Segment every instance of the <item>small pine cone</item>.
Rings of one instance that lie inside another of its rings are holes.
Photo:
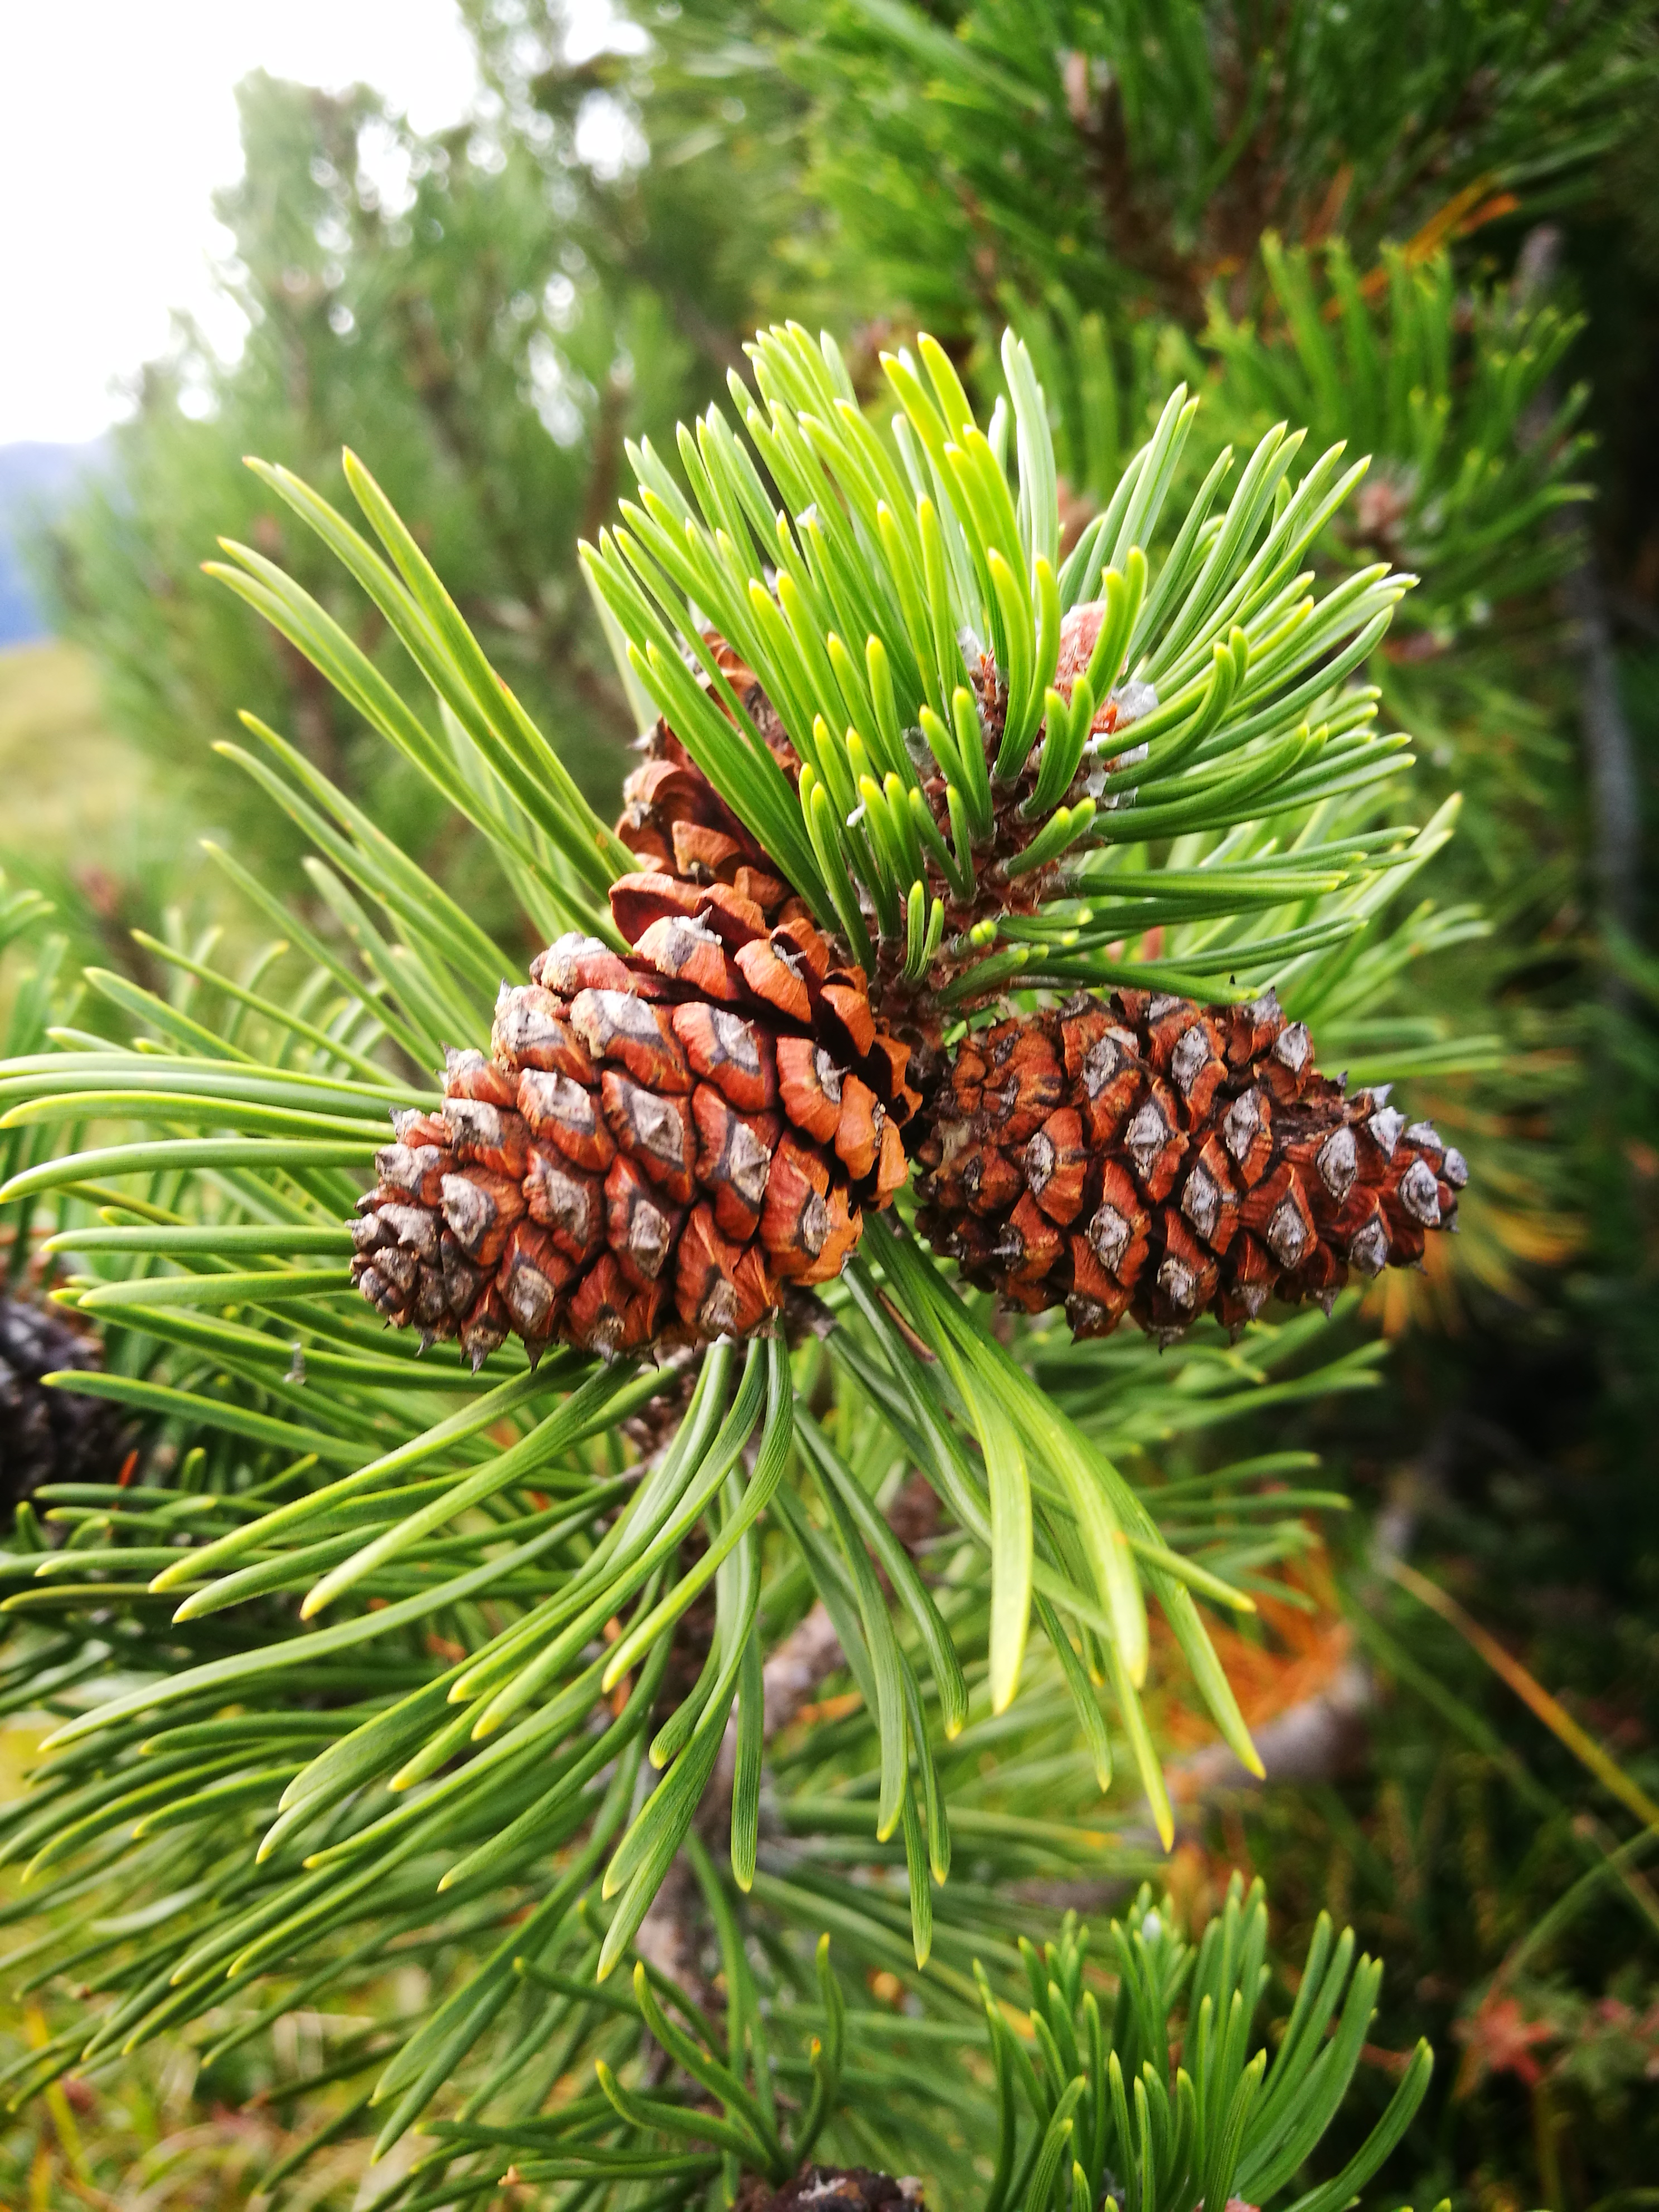
[[[790,886],[773,871],[773,864],[690,756],[665,721],[659,720],[646,742],[647,759],[625,780],[617,834],[635,854],[641,869],[701,885],[724,884],[759,906],[770,921],[792,897]],[[780,720],[755,675],[717,633],[703,634],[722,674],[793,785],[800,765]]]
[[[1058,1010],[1000,1022],[965,1038],[915,1132],[914,1156],[923,1170],[921,1230],[975,1285],[1033,1314],[1062,1304],[1077,1336],[1106,1334],[1124,1315],[1165,1341],[1210,1311],[1237,1333],[1274,1296],[1331,1304],[1352,1271],[1364,1276],[1420,1259],[1428,1231],[1452,1224],[1468,1167],[1425,1122],[1408,1127],[1382,1090],[1346,1097],[1343,1084],[1319,1075],[1306,1026],[1288,1023],[1273,994],[1249,1005],[1202,1008],[1183,998],[1122,989],[1106,1000],[1081,994]]]
[[[702,885],[726,884],[757,902],[770,921],[793,894],[764,852],[721,798],[665,720],[659,719],[642,741],[646,761],[625,780],[617,833],[643,868]],[[953,936],[967,931],[981,913],[1029,912],[1038,907],[1056,877],[1054,864],[1006,877],[1003,870],[1042,831],[1042,819],[1028,819],[1024,809],[1038,781],[1042,749],[1036,746],[1025,768],[1011,781],[996,783],[992,828],[978,855],[983,892],[963,905],[939,872],[929,868],[928,886],[945,901]],[[723,678],[792,787],[798,785],[801,764],[781,720],[755,673],[718,632],[707,629],[701,635]],[[1100,704],[1090,728],[1099,751],[1080,763],[1070,797],[1098,789],[1108,772],[1138,757],[1132,748],[1114,753],[1104,740],[1156,702],[1149,686],[1133,684]],[[1098,601],[1071,609],[1062,623],[1055,684],[1068,702],[1099,633],[1105,605]],[[933,1070],[939,1026],[926,991],[893,993],[894,976],[884,973],[890,1009],[903,1000],[914,1082]],[[1006,688],[990,654],[982,653],[966,672],[978,704],[988,771],[1000,746],[1006,712]],[[955,837],[944,776],[927,772],[919,786],[942,837]],[[703,685],[722,712],[731,712],[718,686]]]
[[[97,1343],[69,1325],[58,1310],[20,1298],[0,1297],[0,1522],[9,1522],[15,1505],[43,1484],[69,1481],[112,1481],[120,1458],[121,1416],[110,1401],[45,1387],[43,1377],[58,1370],[97,1369],[103,1364]]]
[[[530,984],[501,990],[489,1054],[451,1051],[440,1107],[396,1117],[397,1141],[377,1155],[380,1183],[360,1202],[352,1276],[385,1318],[436,1340],[455,1337],[475,1366],[515,1332],[535,1356],[556,1340],[609,1355],[753,1333],[780,1307],[787,1285],[821,1283],[838,1274],[860,1238],[863,1206],[886,1206],[908,1170],[901,1129],[921,1103],[907,1076],[908,1047],[877,1029],[863,970],[843,964],[797,898],[784,897],[771,915],[737,888],[647,872],[620,878],[611,897],[629,957],[576,934],[562,939],[532,963]]]
[[[759,2176],[746,2176],[737,2199],[735,2212],[923,2212],[923,2184],[915,2177],[895,2178],[863,2168],[841,2169],[809,2165],[774,2193]]]

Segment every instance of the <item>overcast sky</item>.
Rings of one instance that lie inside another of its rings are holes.
[[[210,310],[210,263],[229,243],[210,216],[210,194],[241,170],[233,87],[252,68],[336,88],[362,79],[375,86],[424,131],[458,120],[477,90],[472,57],[453,0],[0,0],[0,442],[90,439],[125,411],[119,384],[166,343],[169,309]],[[234,341],[223,313],[209,328]]]

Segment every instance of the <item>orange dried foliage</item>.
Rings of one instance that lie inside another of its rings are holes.
[[[1218,1658],[1237,1697],[1246,1723],[1252,1730],[1327,1689],[1351,1656],[1352,1635],[1338,1608],[1336,1587],[1327,1553],[1321,1545],[1281,1571],[1282,1580],[1315,1601],[1314,1613],[1267,1597],[1257,1597],[1258,1610],[1246,1628],[1235,1628],[1212,1617],[1206,1624]],[[1163,1731],[1177,1753],[1214,1741],[1217,1731],[1206,1709],[1186,1692],[1178,1649],[1162,1616],[1153,1616],[1151,1631],[1157,1656],[1167,1663],[1162,1676],[1177,1685],[1166,1692],[1160,1716]]]

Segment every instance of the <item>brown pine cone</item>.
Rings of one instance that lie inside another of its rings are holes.
[[[9,1525],[15,1506],[42,1484],[71,1481],[112,1482],[121,1463],[121,1410],[109,1401],[45,1387],[44,1377],[56,1370],[97,1370],[103,1364],[99,1344],[71,1324],[60,1308],[22,1297],[0,1297],[0,1527]]]
[[[1421,1259],[1426,1232],[1452,1224],[1467,1164],[1426,1123],[1408,1127],[1383,1090],[1346,1097],[1342,1084],[1317,1074],[1307,1027],[1288,1023],[1273,994],[1249,1005],[1202,1008],[1183,998],[1124,988],[1105,1000],[1081,994],[1055,1012],[1003,1021],[965,1038],[914,1133],[913,1154],[924,1169],[922,1232],[975,1284],[1033,1313],[1062,1304],[1077,1336],[1106,1334],[1126,1313],[1148,1332],[1170,1341],[1206,1311],[1237,1332],[1274,1296],[1331,1304],[1353,1269],[1365,1277]]]
[[[645,867],[700,884],[724,882],[761,902],[788,895],[772,862],[712,786],[668,724],[660,719],[643,741],[647,760],[626,779],[617,834]],[[1007,879],[996,864],[1011,862],[1042,830],[1042,820],[1027,821],[1021,809],[1037,782],[1036,753],[1020,775],[994,789],[994,825],[982,853],[983,894],[963,906],[939,872],[928,864],[928,889],[944,896],[955,933],[967,930],[982,913],[1033,910],[1054,879],[1053,866]],[[754,672],[718,632],[701,633],[726,681],[792,786],[797,786],[801,765],[780,718]],[[1070,611],[1063,623],[1056,685],[1068,700],[1100,629],[1102,606],[1090,604]],[[963,672],[978,701],[988,766],[1000,744],[1006,704],[1006,688],[989,654]],[[948,842],[954,836],[943,776],[928,772],[920,785],[940,834]],[[919,1036],[933,1031],[924,995],[910,992],[906,1012]],[[1122,708],[1115,699],[1103,704],[1091,727],[1097,738],[1115,729]],[[1085,764],[1090,775],[1119,764],[1110,760]]]
[[[841,2169],[809,2165],[775,2192],[768,2192],[765,2182],[757,2176],[747,2177],[739,2191],[735,2212],[921,2212],[923,2199],[921,2183],[911,2176],[897,2179],[862,2168]]]
[[[701,884],[726,884],[769,912],[785,902],[790,889],[775,872],[771,861],[719,794],[665,720],[659,720],[645,742],[647,758],[624,781],[617,834],[636,857],[641,868]],[[724,676],[793,785],[799,776],[799,763],[775,710],[755,675],[717,633],[702,633]]]
[[[553,1340],[610,1354],[754,1332],[780,1304],[787,1283],[819,1283],[837,1275],[860,1240],[864,1205],[886,1206],[908,1170],[900,1129],[921,1103],[907,1077],[909,1048],[877,1027],[863,970],[846,964],[786,886],[694,882],[655,872],[623,877],[611,889],[612,914],[632,955],[572,934],[537,957],[529,986],[501,988],[490,1054],[451,1051],[441,1108],[398,1117],[398,1141],[377,1155],[380,1184],[360,1202],[353,1279],[389,1322],[420,1328],[428,1340],[456,1337],[475,1367],[514,1332],[536,1357]]]

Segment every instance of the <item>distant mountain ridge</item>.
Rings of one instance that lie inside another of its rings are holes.
[[[22,541],[36,520],[50,517],[63,507],[83,475],[102,465],[106,450],[102,439],[76,444],[23,441],[0,447],[0,649],[47,635],[49,628],[22,557]]]

